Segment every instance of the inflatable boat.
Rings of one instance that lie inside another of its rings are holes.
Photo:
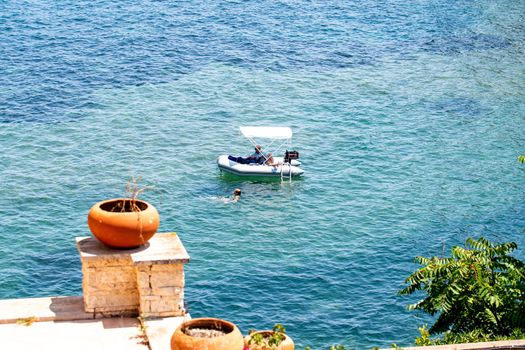
[[[261,149],[259,159],[236,157],[229,155],[222,155],[218,157],[217,163],[220,170],[231,174],[241,176],[257,176],[289,178],[295,177],[303,175],[304,171],[300,166],[299,155],[298,151],[289,151],[291,144],[292,130],[288,127],[240,127],[241,134],[251,142],[257,148],[262,144],[261,139],[267,141],[268,145]],[[283,156],[273,156],[273,162],[269,163],[269,154],[281,154],[282,149],[286,144],[287,148]],[[275,147],[275,141],[281,141],[281,144]],[[271,149],[274,152],[266,152]]]
[[[227,155],[220,155],[217,162],[220,170],[233,174],[241,176],[278,176],[282,177],[299,176],[303,174],[304,170],[295,165],[283,162],[283,157],[280,157],[280,162],[278,157],[274,157],[275,162],[275,166],[260,164],[242,164],[229,159]]]

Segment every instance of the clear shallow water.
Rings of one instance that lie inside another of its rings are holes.
[[[105,198],[122,195],[126,181],[133,175],[143,177],[144,184],[156,186],[142,197],[156,205],[161,215],[161,231],[178,231],[193,261],[187,266],[187,303],[192,316],[219,316],[237,323],[243,332],[283,322],[300,348],[308,344],[321,349],[338,342],[357,349],[411,343],[419,325],[430,319],[404,310],[413,299],[395,296],[407,275],[417,267],[411,262],[415,255],[436,255],[471,236],[483,235],[497,241],[515,240],[520,247],[516,256],[525,257],[523,168],[515,159],[523,151],[525,10],[524,1],[442,1],[426,2],[243,2],[140,2],[3,2],[0,6],[0,298],[81,294],[81,271],[73,237],[87,235],[86,214],[93,203]],[[214,161],[218,154],[250,152],[250,146],[238,135],[238,125],[291,125],[295,133],[294,144],[300,152],[307,176],[290,184],[243,181],[221,177]],[[244,193],[240,202],[227,204],[220,200],[238,186]]]

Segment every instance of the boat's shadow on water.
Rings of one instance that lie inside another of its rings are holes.
[[[282,178],[279,176],[242,176],[231,174],[227,172],[221,171],[217,176],[220,182],[227,184],[244,184],[248,183],[253,184],[261,184],[278,183],[289,184],[290,182],[289,177]],[[292,184],[296,182],[301,183],[305,180],[303,176],[296,176],[291,179]]]

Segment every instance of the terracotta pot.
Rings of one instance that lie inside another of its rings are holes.
[[[160,218],[157,210],[150,204],[144,201],[139,200],[133,201],[136,205],[135,212],[131,208],[131,199],[119,198],[103,201],[95,204],[88,213],[88,225],[93,235],[104,244],[110,247],[123,249],[130,248],[134,248],[145,244],[155,233],[159,225]],[[121,210],[122,206],[124,206],[124,211]]]
[[[275,332],[271,330],[262,330],[264,331],[260,331],[254,332],[244,338],[245,345],[248,349],[253,350],[265,350],[269,349],[274,350],[294,350],[295,345],[293,341],[288,335],[284,334],[285,338],[278,347],[274,348],[268,348],[263,346],[259,346],[255,344],[248,346],[248,342],[250,341],[251,337],[251,335],[256,334],[262,334],[263,336],[271,334]]]
[[[224,320],[212,318],[198,318],[183,323],[174,333],[171,338],[171,350],[243,350],[244,344],[242,335],[238,328],[232,323]],[[209,329],[222,331],[226,335],[207,338],[205,337],[198,337],[187,335],[186,332],[190,329]]]

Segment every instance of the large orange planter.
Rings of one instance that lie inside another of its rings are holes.
[[[143,245],[156,233],[160,220],[158,211],[150,204],[144,201],[139,200],[133,201],[136,205],[135,211],[131,210],[131,199],[119,198],[103,201],[95,204],[90,210],[88,216],[88,225],[93,235],[100,241],[109,247],[122,249],[133,248]],[[124,211],[121,210],[122,206],[124,206]]]
[[[185,322],[180,326],[179,326],[172,336],[171,341],[171,350],[243,350],[244,344],[242,335],[239,329],[232,323],[224,320],[212,318],[198,318]],[[227,334],[220,336],[210,338],[200,337],[195,337],[185,334],[186,330],[195,328],[204,329],[210,329],[219,330]]]
[[[246,347],[250,350],[266,350],[267,348],[263,346],[262,347],[255,344],[248,346],[248,342],[250,341],[251,337],[251,335],[256,334],[262,334],[263,336],[267,334],[270,334],[275,333],[271,330],[262,330],[264,331],[260,331],[254,332],[244,338],[244,340]],[[293,341],[288,335],[284,334],[285,338],[276,348],[270,348],[273,350],[294,350],[295,345]]]

